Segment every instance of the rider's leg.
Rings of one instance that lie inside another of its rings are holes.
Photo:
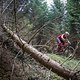
[[[58,45],[57,49],[58,53],[61,49],[61,46]]]
[[[58,44],[57,52],[58,51],[59,52],[63,52],[63,48],[62,44]]]
[[[57,51],[60,52],[62,51],[62,43],[60,39],[58,37],[57,39],[57,43],[58,47],[57,45]]]

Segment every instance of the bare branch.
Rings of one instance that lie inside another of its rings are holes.
[[[35,32],[33,36],[32,34],[32,36],[28,42],[29,44],[33,38],[37,35],[37,33],[47,25],[48,25],[50,21],[47,22]]]
[[[3,14],[13,1],[14,0],[11,0],[11,1],[3,11],[2,14]]]

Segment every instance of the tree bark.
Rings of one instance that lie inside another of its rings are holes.
[[[21,48],[26,52],[29,54],[31,54],[32,57],[37,61],[43,65],[47,68],[51,70],[53,72],[62,77],[66,79],[72,78],[74,73],[73,72],[68,70],[64,68],[58,63],[55,61],[51,59],[47,56],[44,54],[43,54],[36,49],[32,46],[28,44],[14,33],[10,30],[8,29],[7,28],[5,25],[1,26],[5,29],[5,31],[9,33],[13,38],[13,40],[14,38],[16,42],[19,46]]]

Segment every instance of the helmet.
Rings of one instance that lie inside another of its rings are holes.
[[[65,32],[66,35],[70,35],[69,32]]]

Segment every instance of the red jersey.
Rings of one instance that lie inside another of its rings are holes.
[[[68,38],[63,34],[62,34],[57,37],[58,39],[58,43],[63,43],[64,44],[66,39]]]
[[[63,34],[62,34],[58,36],[59,39],[64,41],[64,40],[68,38]]]

